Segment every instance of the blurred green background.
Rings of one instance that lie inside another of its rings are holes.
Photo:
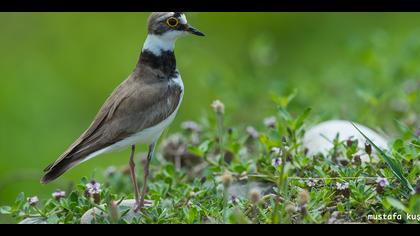
[[[396,131],[394,119],[398,119],[409,125],[417,125],[420,63],[420,13],[187,13],[188,21],[207,35],[203,38],[190,36],[178,40],[176,47],[177,62],[183,78],[186,89],[184,100],[175,122],[168,133],[178,130],[180,122],[187,120],[198,120],[209,111],[209,104],[215,99],[221,99],[225,104],[230,124],[242,126],[250,124],[260,128],[263,118],[275,113],[271,96],[290,93],[296,88],[299,94],[289,109],[296,113],[307,107],[313,107],[313,121],[331,118],[351,119],[382,130],[391,137]],[[57,181],[47,186],[39,184],[43,168],[58,157],[87,127],[101,105],[114,88],[129,75],[136,63],[146,35],[146,20],[149,13],[0,13],[0,205],[10,204],[19,192],[24,191],[29,195],[48,196],[57,188],[64,188],[69,181],[78,181],[83,176],[90,176],[93,169],[103,169],[110,165],[125,165],[128,160],[128,151],[103,155],[73,169]]]

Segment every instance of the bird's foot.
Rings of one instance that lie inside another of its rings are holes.
[[[153,201],[147,200],[145,200],[141,202],[135,204],[133,212],[134,211],[136,213],[141,212],[146,208],[144,207],[149,207],[152,203],[153,205]]]

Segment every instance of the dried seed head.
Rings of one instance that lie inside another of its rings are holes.
[[[283,135],[281,139],[283,144],[286,145],[287,143],[287,138],[284,136]]]
[[[180,156],[185,153],[186,149],[187,149],[186,145],[186,141],[182,135],[178,133],[175,133],[170,136],[162,141],[162,147],[165,158],[172,159],[176,156]]]
[[[233,133],[233,128],[229,127],[227,130],[228,135],[232,135]]]
[[[221,180],[225,188],[229,187],[231,184],[233,179],[231,174],[229,172],[225,171],[223,175],[221,176]]]
[[[291,154],[287,154],[286,161],[291,162],[293,161],[293,155]]]
[[[94,193],[91,195],[94,202],[94,203],[99,204],[101,199],[100,197],[100,193]]]
[[[127,165],[123,167],[121,171],[122,173],[122,174],[126,175],[130,175],[130,169],[129,165]]]
[[[248,173],[245,171],[243,171],[240,175],[238,179],[241,181],[249,179],[248,178]]]
[[[351,147],[353,145],[354,141],[354,139],[353,141],[351,137],[347,139],[346,143],[347,147]]]
[[[119,213],[117,203],[116,201],[112,200],[109,204],[109,208],[110,216],[113,222],[114,222],[118,221],[119,217]]]
[[[192,192],[189,192],[189,197],[192,198],[196,196],[196,193],[194,191],[190,191]]]
[[[286,205],[285,209],[288,214],[290,215],[296,212],[297,210],[296,206],[295,205],[290,203],[291,204]]]
[[[346,158],[342,157],[343,158],[336,158],[339,160],[337,160],[339,163],[340,164],[343,166],[347,166],[349,163],[349,162]]]
[[[310,197],[309,192],[305,189],[301,191],[300,191],[298,195],[298,202],[300,206],[303,206],[309,201]]]
[[[258,202],[260,199],[260,191],[259,193],[258,189],[254,188],[250,190],[250,199],[253,204],[259,203]]]
[[[30,206],[36,206],[39,201],[38,197],[36,196],[32,196],[34,197],[29,197],[28,196],[27,201]]]
[[[356,166],[357,164],[358,166],[361,165],[362,161],[360,155],[355,155],[353,159]]]
[[[224,157],[224,161],[229,164],[233,161],[234,157],[234,156],[233,152],[229,151],[226,151],[223,157]]]
[[[219,100],[216,100],[212,102],[211,106],[216,113],[220,114],[224,114],[225,107],[223,103]]]
[[[383,194],[385,190],[384,191],[384,187],[382,187],[382,186],[378,184],[377,186],[376,184],[376,192],[379,194]]]
[[[365,152],[369,155],[371,155],[372,151],[372,147],[370,143],[366,141],[365,144]]]
[[[418,180],[416,184],[415,191],[416,194],[420,194],[420,180]]]

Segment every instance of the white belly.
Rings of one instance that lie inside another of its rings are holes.
[[[139,144],[152,144],[154,141],[155,143],[162,133],[169,125],[174,119],[176,115],[183,98],[184,90],[184,86],[181,78],[179,74],[176,78],[171,79],[171,82],[181,87],[182,90],[179,103],[173,113],[164,120],[154,126],[145,129],[112,145],[97,151],[91,154],[85,158],[82,162],[84,162],[98,155],[118,150],[132,145]]]

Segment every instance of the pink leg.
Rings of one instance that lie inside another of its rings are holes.
[[[149,149],[147,159],[144,168],[144,176],[142,188],[141,195],[140,199],[139,208],[140,209],[144,207],[144,199],[147,189],[147,182],[149,174],[149,168],[150,162],[153,156],[155,145],[155,143],[153,143],[149,145]]]
[[[129,163],[130,170],[131,180],[134,186],[135,196],[136,204],[136,208],[134,209],[138,209],[140,205],[139,191],[135,171],[134,152],[135,154],[135,145],[132,145],[131,148],[131,153]]]

